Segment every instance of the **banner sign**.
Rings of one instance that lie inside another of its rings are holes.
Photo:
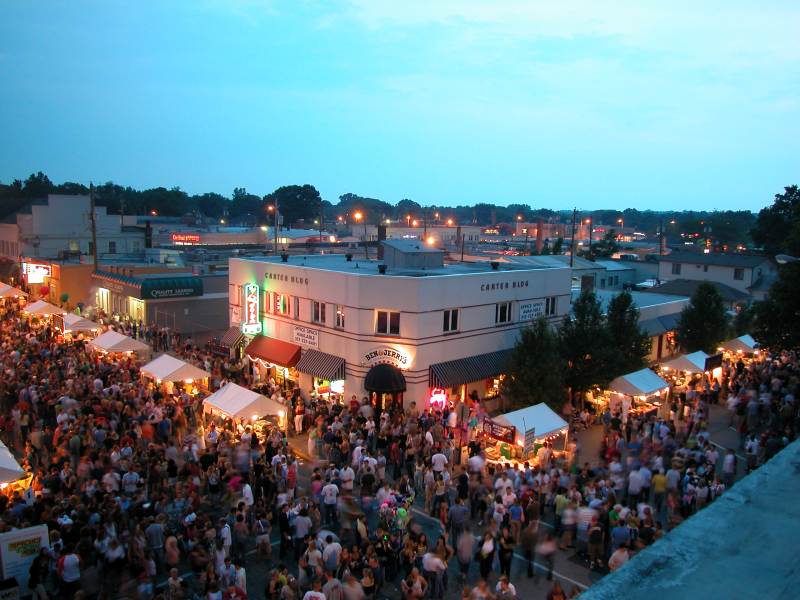
[[[505,442],[513,444],[515,440],[515,436],[516,432],[515,427],[502,425],[485,416],[483,426],[483,430],[485,434],[499,441]]]
[[[244,295],[245,319],[242,324],[242,332],[251,335],[260,333],[262,328],[259,316],[259,300],[260,296],[259,291],[259,285],[251,283],[244,286]]]
[[[535,428],[525,432],[524,448],[523,449],[524,455],[527,456],[534,450],[536,437],[535,434]]]
[[[19,588],[24,594],[28,590],[29,568],[42,547],[49,547],[48,529],[46,525],[39,525],[0,534],[0,569],[4,579],[14,577],[19,584]]]

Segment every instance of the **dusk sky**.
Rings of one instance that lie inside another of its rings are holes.
[[[423,204],[528,203],[537,208],[760,209],[787,185],[800,183],[800,11],[799,2],[679,1],[366,0],[316,1],[312,0],[60,1],[3,0],[0,6],[0,182],[43,170],[55,181],[112,181],[137,187],[178,186],[192,193],[211,191],[229,194],[236,185],[262,195],[283,184],[313,183],[330,202],[346,191],[394,202],[406,196]]]

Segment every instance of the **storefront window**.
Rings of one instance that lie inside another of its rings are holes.
[[[500,375],[500,376],[486,380],[486,390],[484,395],[485,399],[492,399],[498,397],[500,393],[502,387],[502,383],[505,377],[504,375]]]

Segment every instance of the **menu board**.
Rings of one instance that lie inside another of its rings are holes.
[[[487,417],[483,421],[483,430],[485,434],[499,441],[505,442],[513,444],[515,440],[516,427],[502,425]]]

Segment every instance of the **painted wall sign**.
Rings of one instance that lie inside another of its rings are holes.
[[[361,361],[363,366],[370,366],[378,364],[390,364],[400,369],[405,369],[409,367],[411,363],[411,358],[408,353],[401,349],[392,347],[380,347],[364,354]]]
[[[260,320],[259,299],[259,285],[251,283],[244,286],[244,305],[245,311],[244,320],[242,323],[242,333],[253,335],[260,333],[262,328]]]
[[[296,284],[309,285],[309,278],[305,277],[298,276],[272,272],[265,272],[264,279],[272,281],[278,281]]]
[[[540,301],[536,301],[521,303],[519,305],[519,321],[528,321],[536,319],[544,315],[545,309],[545,304],[544,299]]]
[[[530,285],[528,280],[517,280],[513,281],[504,281],[493,283],[489,283],[481,284],[480,289],[482,292],[491,291],[496,291],[510,289],[517,289],[526,288]]]
[[[316,329],[295,325],[293,331],[293,339],[294,343],[307,347],[318,349],[319,345],[318,341],[319,331]]]

